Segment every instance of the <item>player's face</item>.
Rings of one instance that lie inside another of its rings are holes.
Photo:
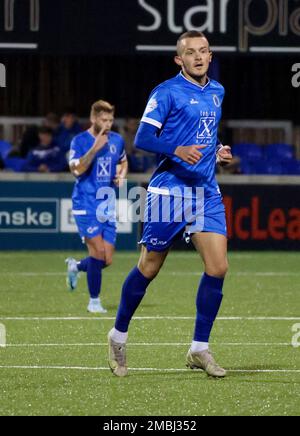
[[[92,117],[92,123],[96,134],[100,133],[102,129],[105,129],[105,134],[109,133],[111,131],[114,121],[114,115],[106,112],[101,112],[100,114],[94,117]]]
[[[179,55],[175,59],[176,63],[182,67],[184,72],[194,79],[196,80],[200,80],[207,75],[210,63],[212,59],[212,53],[210,50],[209,44],[206,38],[187,38],[181,42],[181,45]]]

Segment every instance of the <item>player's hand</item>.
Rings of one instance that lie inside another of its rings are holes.
[[[108,140],[107,129],[105,128],[103,128],[100,132],[96,138],[95,142],[93,147],[94,147],[95,152],[97,152],[99,151],[107,144]]]
[[[206,145],[202,146],[197,145],[193,145],[191,146],[179,146],[175,151],[175,155],[181,159],[185,162],[190,164],[193,165],[197,164],[201,159],[204,155],[199,151],[207,147]]]
[[[217,163],[223,166],[230,164],[232,162],[233,158],[230,146],[223,146],[219,151],[217,154]]]
[[[117,165],[116,176],[115,174],[114,182],[115,186],[120,188],[124,185],[124,181],[125,179],[123,174],[122,165]]]

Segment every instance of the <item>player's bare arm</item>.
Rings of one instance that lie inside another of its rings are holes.
[[[85,173],[90,167],[97,153],[106,145],[108,141],[108,137],[106,133],[106,128],[103,128],[98,135],[92,147],[83,157],[78,160],[74,161],[70,163],[70,169],[73,175],[77,177]]]
[[[122,187],[128,173],[128,161],[126,157],[117,167],[117,172],[114,181],[115,186],[120,187]]]

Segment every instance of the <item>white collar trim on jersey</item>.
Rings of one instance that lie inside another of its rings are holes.
[[[210,82],[211,82],[209,78],[208,77],[208,81],[207,84],[203,87],[185,77],[185,76],[181,70],[180,74],[182,78],[195,86],[196,86],[202,90],[204,90],[209,84],[210,86]]]

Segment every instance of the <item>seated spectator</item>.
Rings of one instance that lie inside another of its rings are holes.
[[[22,158],[26,158],[31,151],[32,150],[38,146],[39,142],[39,138],[38,134],[39,130],[38,126],[32,125],[27,127],[23,135],[19,146],[18,149],[14,149],[12,154],[10,155],[18,156]]]
[[[38,172],[42,173],[57,172],[62,172],[66,169],[67,165],[65,155],[55,143],[52,129],[45,127],[41,127],[39,130],[39,146],[30,152],[23,167],[23,171],[28,172]]]
[[[43,126],[52,129],[52,130],[54,134],[54,138],[59,134],[60,124],[60,120],[58,115],[54,113],[48,113],[45,118],[43,124]]]
[[[123,127],[120,132],[125,142],[125,148],[128,159],[130,172],[139,173],[152,172],[157,165],[156,156],[152,154],[136,148],[135,143],[135,138],[139,125],[140,120],[136,118],[126,118],[125,123]]]
[[[139,125],[139,119],[133,118],[125,118],[125,123],[123,127],[120,132],[125,142],[125,149],[126,153],[128,156],[134,154],[139,153],[142,151],[136,149],[135,144],[134,145],[135,138]]]
[[[56,136],[56,141],[61,149],[65,154],[69,152],[72,140],[77,135],[82,132],[82,128],[79,123],[77,116],[74,110],[69,109],[64,112],[61,120],[61,124],[58,129]]]

